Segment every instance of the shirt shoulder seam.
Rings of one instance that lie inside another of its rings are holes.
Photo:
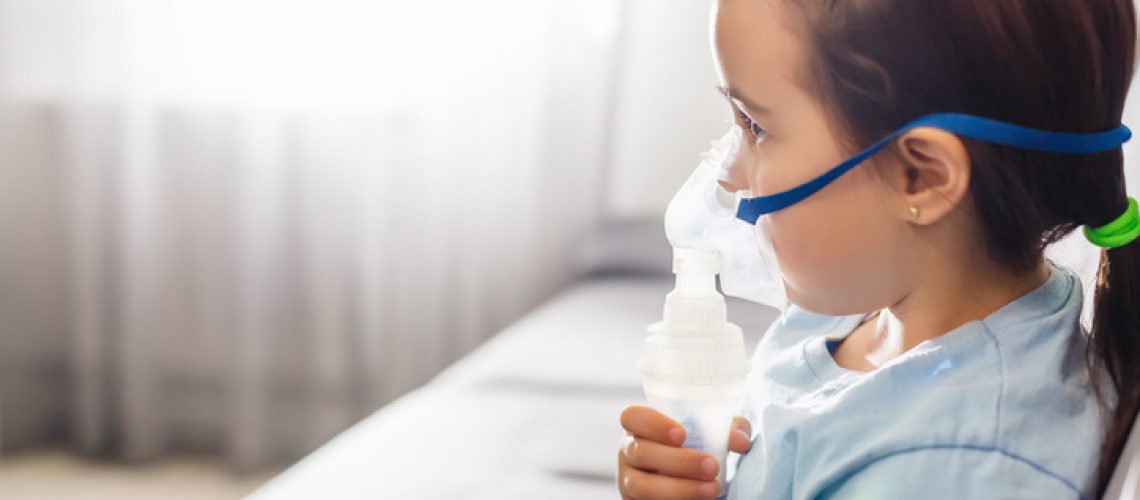
[[[995,411],[995,420],[993,430],[993,436],[991,442],[991,446],[997,449],[999,445],[998,440],[1001,435],[1003,412],[1003,404],[1006,392],[1006,380],[1004,370],[1004,358],[1000,341],[987,324],[983,323],[986,333],[990,338],[997,357],[997,366],[999,381],[998,394]]]

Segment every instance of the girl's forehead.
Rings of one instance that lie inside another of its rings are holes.
[[[799,87],[797,78],[805,64],[805,53],[801,42],[788,19],[788,8],[784,5],[787,0],[717,0],[715,8],[713,23],[714,32],[713,40],[715,57],[723,85],[757,101],[780,100]]]

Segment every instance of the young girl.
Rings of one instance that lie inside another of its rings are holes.
[[[890,138],[885,148],[808,196],[764,215],[758,222],[775,247],[792,307],[765,335],[754,356],[742,413],[729,447],[741,454],[727,492],[729,498],[1092,498],[1102,493],[1140,405],[1140,264],[1135,239],[1140,218],[1124,190],[1122,153],[1117,144],[1092,151],[1049,152],[1047,147],[1005,145],[993,134],[985,141],[938,126],[904,126],[934,113],[956,113],[1082,138],[1118,129],[1133,70],[1136,21],[1131,0],[720,0],[716,3],[714,44],[720,76],[745,141],[724,186],[757,194],[781,193],[813,179],[880,140]],[[630,406],[620,418],[628,434],[619,452],[618,483],[624,498],[711,498],[718,496],[715,459],[683,447],[684,428],[650,408]],[[1080,328],[1081,286],[1075,275],[1043,259],[1043,248],[1082,226],[1089,240],[1103,248],[1091,332]]]

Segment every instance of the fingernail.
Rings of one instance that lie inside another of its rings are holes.
[[[750,436],[742,429],[736,429],[735,432],[740,435],[746,440],[744,441],[750,441]]]
[[[674,428],[669,431],[668,435],[669,441],[679,446],[684,443],[684,430],[680,428]]]
[[[718,465],[716,460],[712,458],[707,458],[702,462],[702,467],[703,471],[707,477],[713,477],[717,474],[718,470]]]
[[[705,483],[700,487],[700,491],[701,495],[705,497],[712,498],[718,493],[719,488],[717,483]]]

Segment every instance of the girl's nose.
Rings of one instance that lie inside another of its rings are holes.
[[[734,193],[740,190],[745,190],[750,189],[747,166],[747,151],[738,151],[735,158],[730,160],[727,166],[722,172],[719,181],[722,188],[731,193]]]

